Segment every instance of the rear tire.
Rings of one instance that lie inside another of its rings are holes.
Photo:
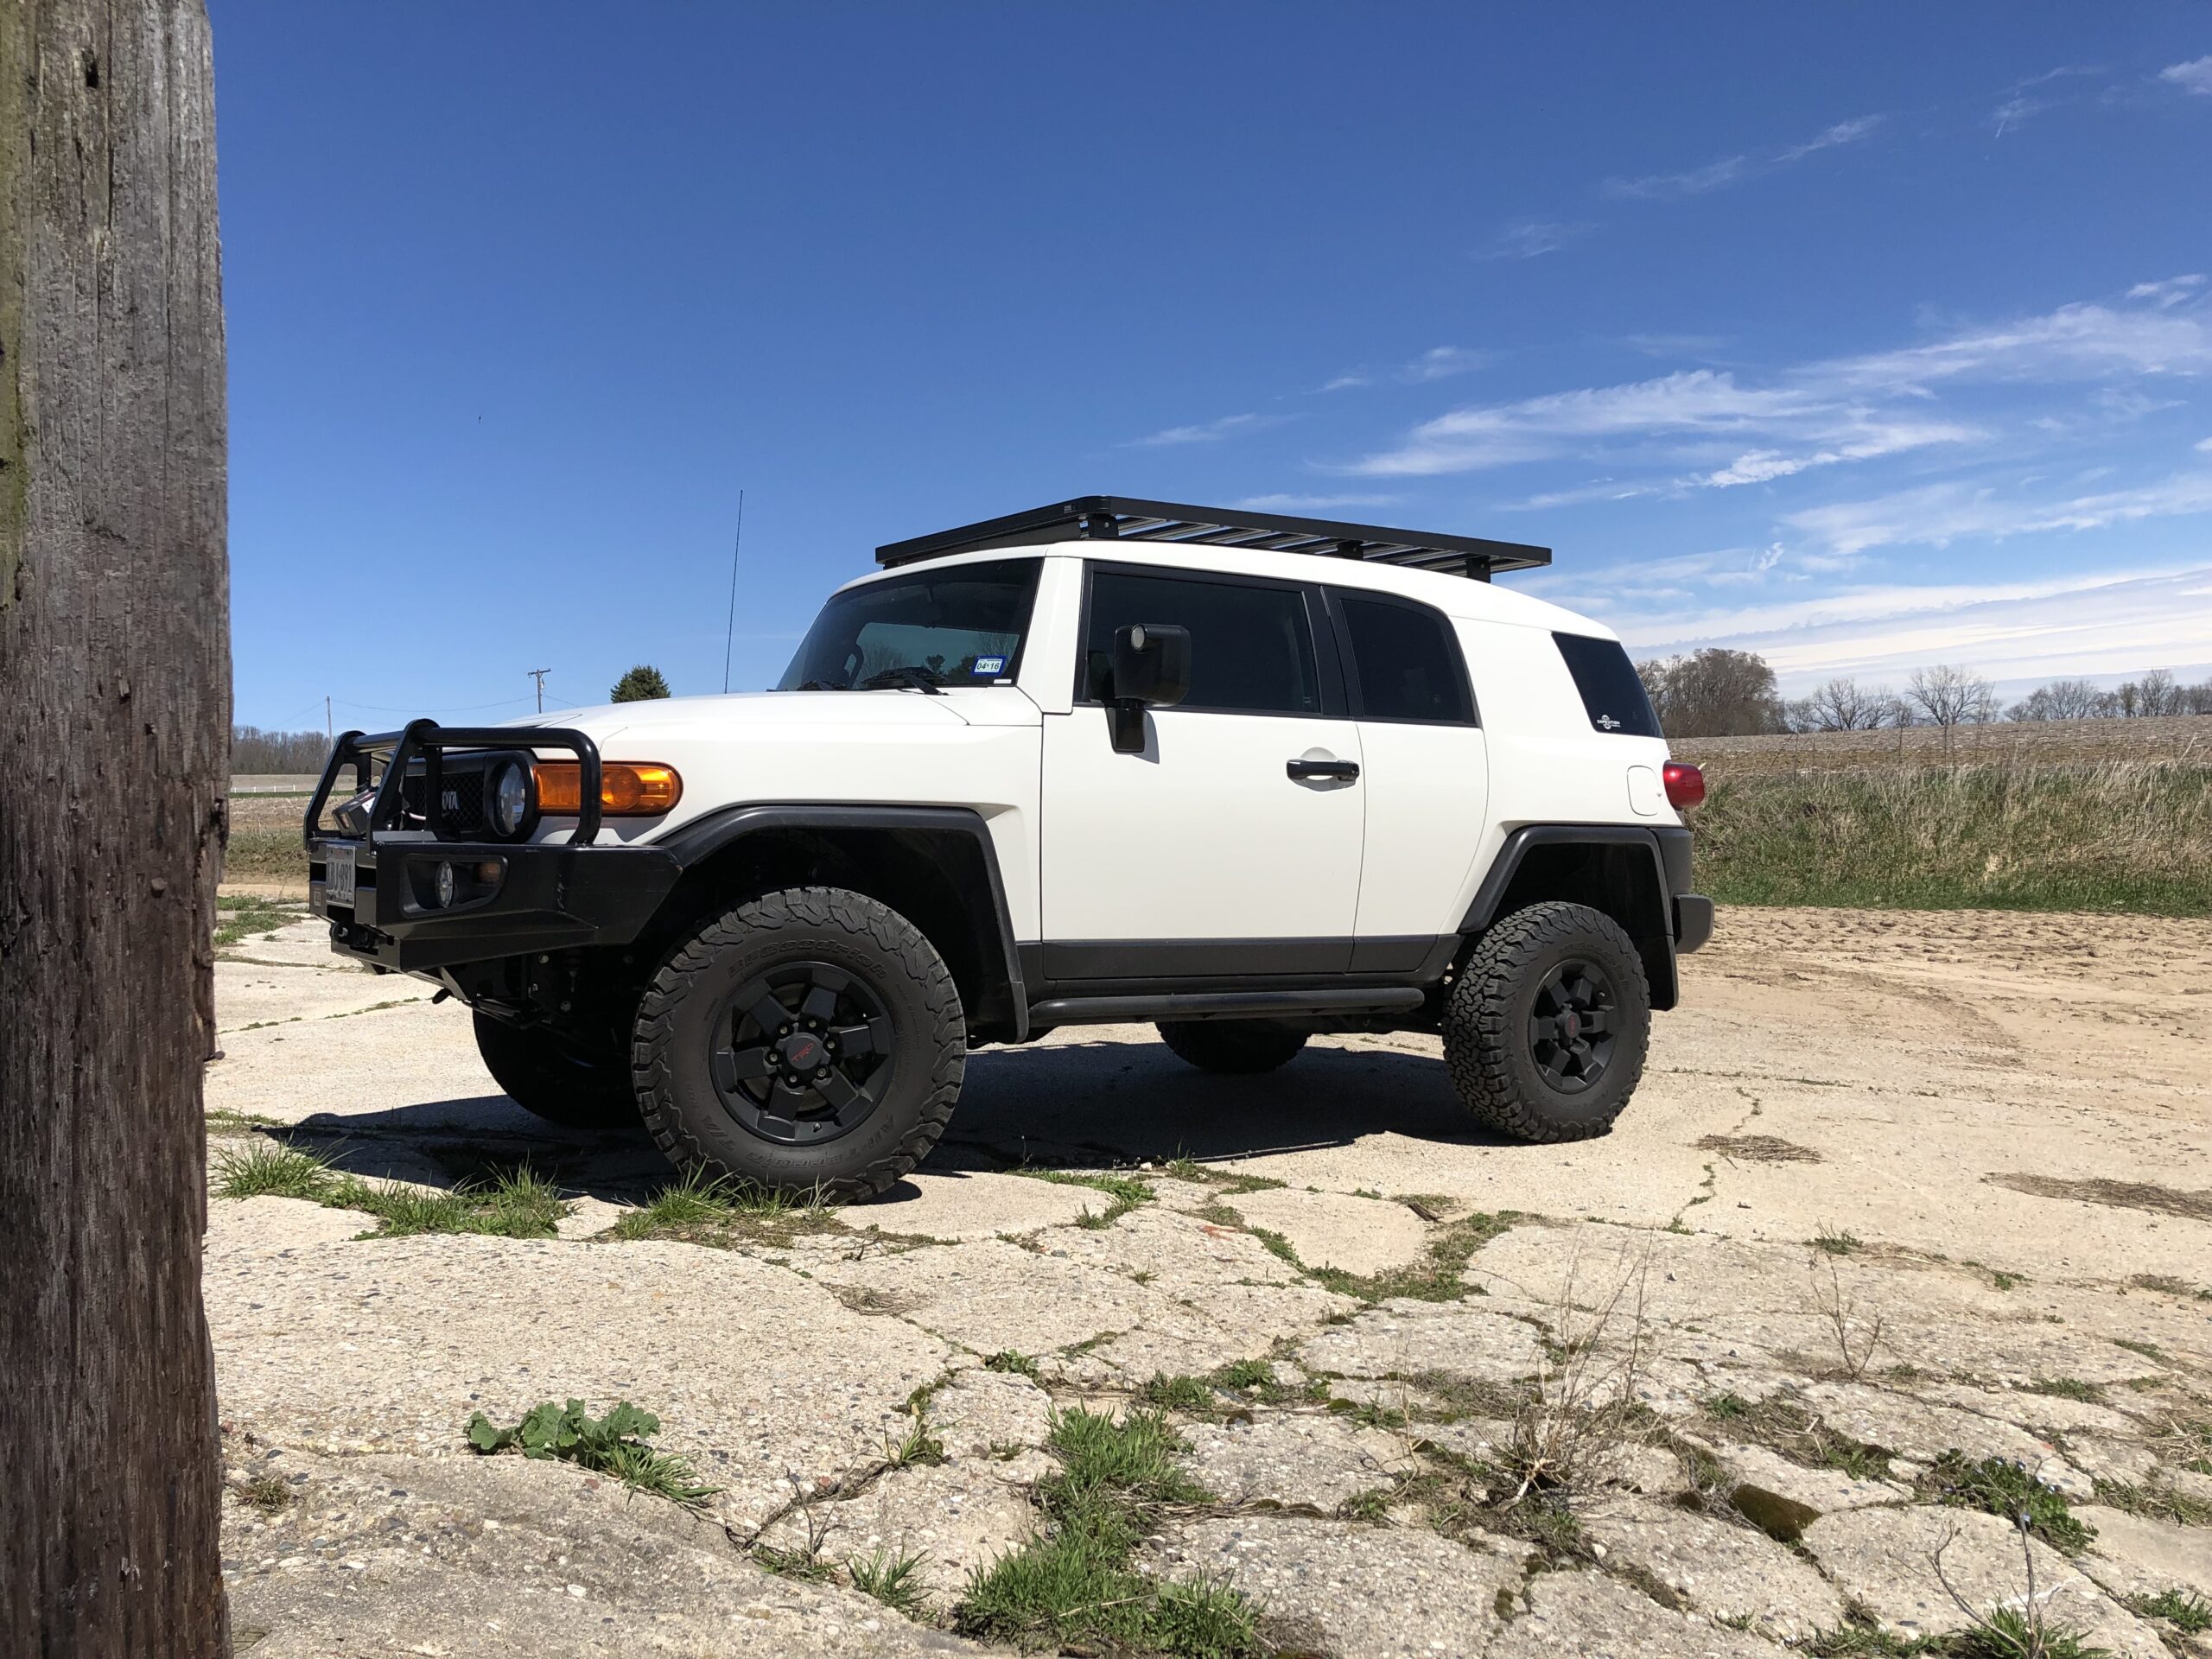
[[[754,1187],[844,1201],[877,1197],[931,1151],[950,1119],[964,1074],[965,1027],[959,993],[936,949],[914,925],[876,900],[842,889],[805,887],[766,893],[707,924],[668,958],[648,988],[638,1014],[630,1056],[635,1090],[648,1128],[665,1155],[680,1168],[703,1167]]]
[[[1229,1075],[1257,1075],[1275,1070],[1296,1057],[1306,1043],[1309,1033],[1278,1021],[1260,1019],[1162,1021],[1156,1027],[1162,1040],[1179,1058],[1201,1070]]]
[[[576,1128],[608,1128],[635,1123],[638,1113],[626,1055],[615,1050],[595,1055],[565,1042],[550,1030],[519,1028],[477,1013],[473,1015],[476,1041],[486,1066],[503,1091],[526,1110],[554,1124]]]
[[[1571,1141],[1606,1133],[1628,1103],[1644,1064],[1649,1028],[1649,989],[1637,946],[1613,919],[1587,906],[1548,901],[1511,913],[1495,924],[1478,942],[1451,991],[1443,1018],[1444,1052],[1456,1090],[1476,1116],[1510,1136],[1533,1142]]]

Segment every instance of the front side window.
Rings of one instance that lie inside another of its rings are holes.
[[[1365,720],[1470,723],[1474,715],[1459,650],[1443,616],[1426,607],[1335,591],[1333,599],[1344,617],[1349,636],[1359,699],[1355,713]]]
[[[1097,702],[1110,698],[1113,645],[1116,630],[1132,624],[1180,626],[1192,636],[1191,689],[1180,706],[1188,710],[1319,715],[1322,709],[1312,628],[1304,594],[1295,588],[1097,569],[1092,573],[1084,660],[1084,696]]]
[[[831,596],[816,619],[777,690],[868,690],[922,685],[959,687],[1013,683],[1034,602],[1041,562],[1032,558],[985,562],[917,572],[853,588]]]

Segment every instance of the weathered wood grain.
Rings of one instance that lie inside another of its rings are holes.
[[[219,1453],[200,1280],[204,1200],[200,1079],[212,1035],[210,925],[223,842],[229,703],[225,371],[209,27],[201,0],[0,0],[0,1653],[49,1656],[208,1656],[229,1649],[218,1553]]]

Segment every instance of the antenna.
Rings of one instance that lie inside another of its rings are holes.
[[[728,632],[726,636],[725,672],[722,690],[725,694],[728,691],[732,649],[734,645],[734,609],[737,593],[738,563],[738,551],[741,543],[742,520],[745,491],[741,488],[739,494],[736,530],[733,545],[732,577],[729,604]]]
[[[543,695],[543,685],[544,677],[550,671],[549,667],[525,671],[536,681],[537,712],[542,713]]]

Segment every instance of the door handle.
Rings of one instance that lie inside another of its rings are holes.
[[[1357,780],[1360,772],[1360,765],[1351,760],[1292,759],[1286,763],[1287,776],[1294,780],[1325,779],[1348,781]]]

